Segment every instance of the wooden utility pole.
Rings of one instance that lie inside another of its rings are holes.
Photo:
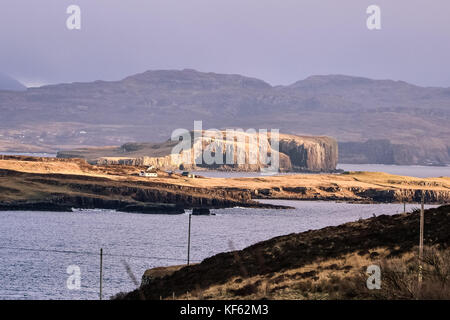
[[[101,247],[100,252],[100,276],[99,293],[99,299],[102,300],[102,282],[103,274],[102,270],[103,266],[103,250]]]
[[[190,261],[190,246],[191,230],[191,218],[192,214],[189,214],[189,218],[188,235],[188,241],[187,258],[187,264],[189,267]]]
[[[422,268],[423,254],[424,246],[423,248],[424,238],[424,190],[422,190],[421,199],[420,221],[420,229],[419,250],[419,274],[418,278],[419,292],[420,293],[422,282]]]

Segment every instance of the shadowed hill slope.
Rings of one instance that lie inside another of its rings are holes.
[[[410,252],[419,242],[419,213],[416,211],[405,215],[380,216],[327,228],[282,236],[258,243],[239,251],[222,253],[206,259],[200,264],[182,268],[164,277],[151,280],[139,290],[134,291],[121,297],[127,299],[156,299],[170,297],[173,293],[177,296],[182,296],[188,291],[205,291],[211,287],[230,283],[234,280],[241,282],[256,276],[272,275],[276,273],[277,277],[287,277],[290,271],[323,260],[336,259],[351,254],[358,254],[362,256],[369,254],[369,250],[386,251],[386,257],[396,257]],[[427,210],[425,214],[425,244],[447,248],[450,244],[450,207],[449,205]],[[235,296],[244,296],[249,295],[249,288],[243,290],[234,292]],[[309,270],[309,274],[299,274],[302,277],[314,276],[319,269]]]

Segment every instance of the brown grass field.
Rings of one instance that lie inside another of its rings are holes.
[[[421,191],[425,190],[425,198],[428,203],[446,203],[450,201],[450,177],[430,178],[418,178],[393,175],[384,173],[352,172],[341,174],[297,174],[276,176],[245,178],[200,178],[192,179],[176,174],[170,176],[161,170],[157,178],[138,177],[138,172],[144,168],[120,165],[100,166],[89,165],[84,160],[67,160],[52,158],[41,158],[4,156],[0,161],[0,170],[5,172],[4,177],[0,177],[0,187],[6,190],[20,190],[16,192],[3,193],[2,200],[15,199],[26,199],[30,194],[24,190],[34,190],[35,185],[24,186],[19,179],[9,179],[6,172],[18,172],[31,175],[35,174],[55,178],[55,174],[68,180],[71,176],[81,180],[107,180],[114,184],[141,184],[159,186],[172,186],[179,189],[188,188],[194,188],[213,191],[228,190],[250,194],[252,198],[273,199],[330,200],[381,202],[415,202],[420,201]],[[55,190],[54,186],[48,185],[44,189],[51,189],[56,192],[64,192],[63,186]],[[21,184],[16,189],[15,184]]]

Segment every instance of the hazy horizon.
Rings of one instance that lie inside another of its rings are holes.
[[[450,53],[450,21],[447,16],[450,11],[450,3],[445,0],[435,0],[432,4],[419,0],[399,0],[394,3],[386,0],[347,0],[340,3],[331,0],[313,1],[286,0],[282,2],[271,0],[224,1],[192,0],[188,2],[153,0],[145,1],[132,0],[125,2],[110,0],[42,0],[38,2],[26,0],[3,0],[0,15],[2,47],[0,54],[0,71],[11,76],[28,86],[101,80],[114,81],[149,70],[170,70],[193,69],[203,72],[238,74],[263,80],[273,85],[287,85],[312,75],[339,74],[377,79],[399,80],[421,86],[450,87],[450,65],[447,60]],[[382,30],[369,31],[366,26],[366,8],[374,3],[381,7]],[[67,7],[73,3],[81,7],[81,30],[66,29]]]
[[[291,83],[283,84],[275,84],[270,82],[265,79],[262,79],[246,75],[247,74],[237,73],[216,72],[212,71],[202,71],[190,68],[184,68],[182,69],[158,69],[146,70],[125,76],[125,77],[118,79],[111,80],[98,78],[96,79],[85,81],[72,81],[49,83],[29,83],[27,84],[17,79],[13,78],[28,88],[37,88],[47,86],[62,84],[85,83],[89,83],[97,81],[104,81],[109,82],[120,81],[130,76],[133,76],[142,73],[150,71],[174,71],[193,70],[197,72],[218,74],[237,75],[256,79],[261,80],[267,83],[273,87],[280,86],[288,86],[293,84],[299,81],[302,81],[315,76],[347,76],[357,78],[363,78],[378,81],[392,81],[405,82],[412,85],[421,87],[438,88],[450,88],[450,86],[431,86],[419,85],[415,83],[410,82],[399,79],[397,80],[384,78],[379,78],[379,79],[367,77],[362,75],[340,74],[313,74],[297,80]]]

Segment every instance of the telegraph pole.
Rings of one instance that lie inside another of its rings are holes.
[[[188,235],[188,241],[187,258],[187,264],[189,267],[190,261],[190,246],[191,230],[191,218],[192,214],[189,214],[189,218]]]
[[[103,266],[103,250],[101,247],[100,252],[100,276],[99,293],[99,299],[102,300],[102,290],[103,274],[102,270]]]

